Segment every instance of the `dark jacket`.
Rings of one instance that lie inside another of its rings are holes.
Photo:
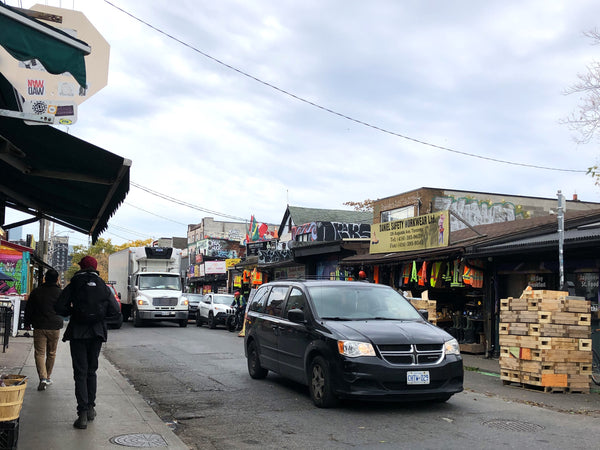
[[[89,339],[100,338],[105,343],[107,339],[107,326],[105,320],[91,324],[78,322],[75,317],[71,317],[63,336],[63,341],[74,339]],[[56,308],[56,312],[64,316],[71,316],[73,310],[72,303],[73,297],[72,286],[77,283],[76,277],[86,273],[92,273],[100,279],[98,272],[92,269],[87,269],[76,272],[70,284],[65,287],[57,301]],[[119,306],[110,290],[106,286],[106,296],[101,299],[106,311],[105,316],[106,319],[113,318],[120,314]]]
[[[31,325],[34,329],[51,330],[57,330],[62,328],[64,323],[64,319],[56,314],[55,309],[55,305],[61,293],[61,288],[55,283],[43,283],[42,285],[34,289],[30,294],[25,306],[25,310],[24,319],[25,325]]]

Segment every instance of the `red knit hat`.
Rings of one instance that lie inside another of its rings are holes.
[[[78,264],[80,265],[81,269],[86,269],[90,268],[97,269],[97,260],[94,258],[88,255],[88,256],[83,257],[79,263]]]

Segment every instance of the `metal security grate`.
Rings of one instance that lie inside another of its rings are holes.
[[[483,421],[483,425],[489,426],[489,427],[506,431],[529,432],[535,432],[544,429],[544,427],[540,425],[526,422],[510,420],[500,419],[496,419],[484,422]]]
[[[112,437],[110,440],[111,443],[127,447],[143,448],[158,447],[167,447],[168,445],[162,436],[157,434],[147,434],[139,433],[137,434],[129,434]]]

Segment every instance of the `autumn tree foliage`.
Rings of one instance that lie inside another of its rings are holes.
[[[118,251],[131,247],[143,247],[151,245],[153,239],[129,241],[123,244],[115,246],[110,239],[99,238],[97,242],[93,245],[88,246],[84,245],[77,245],[73,247],[72,258],[72,264],[66,272],[65,277],[68,282],[72,277],[80,268],[78,264],[81,259],[87,255],[93,256],[98,262],[98,271],[100,276],[103,280],[108,281],[108,261],[109,255]]]
[[[367,199],[362,201],[356,202],[352,201],[344,202],[343,205],[352,207],[355,211],[357,211],[372,212],[374,208],[374,204],[375,200]]]

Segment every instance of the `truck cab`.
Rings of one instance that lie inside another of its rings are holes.
[[[134,326],[138,326],[142,325],[144,321],[157,320],[163,321],[169,320],[178,322],[181,327],[187,326],[188,320],[188,307],[187,300],[182,294],[182,286],[181,279],[178,274],[174,273],[154,272],[141,272],[132,276],[132,281],[131,285],[132,289],[133,310],[132,310]]]

